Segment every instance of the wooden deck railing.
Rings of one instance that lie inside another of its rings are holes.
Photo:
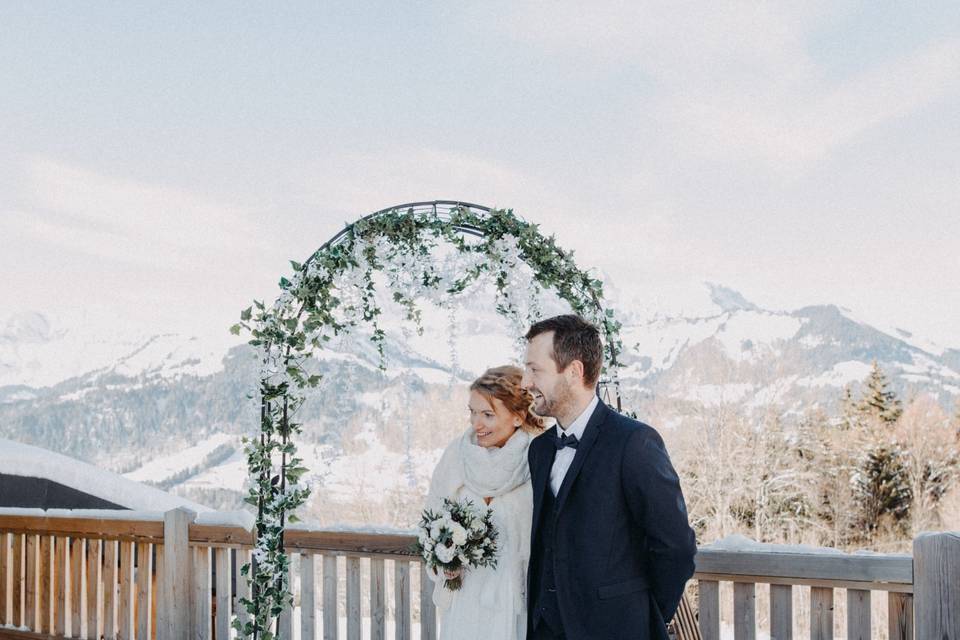
[[[237,570],[248,561],[253,539],[245,524],[222,514],[196,514],[183,510],[155,514],[112,512],[11,513],[0,509],[0,638],[99,638],[131,640],[230,639],[232,618],[243,615],[236,603],[245,594],[246,581]],[[721,638],[721,610],[732,610],[732,634],[738,640],[756,638],[758,630],[757,584],[769,585],[769,618],[763,622],[772,640],[791,639],[795,628],[816,640],[835,637],[834,606],[838,588],[845,591],[847,638],[877,638],[885,625],[890,639],[960,639],[960,535],[932,534],[916,539],[913,556],[821,553],[772,548],[728,550],[704,547],[697,556],[699,631],[705,640]],[[432,584],[410,549],[415,538],[407,534],[293,529],[286,534],[295,594],[295,608],[284,612],[280,622],[281,638],[432,640],[437,637],[437,617],[431,601]],[[888,621],[873,620],[870,603],[881,597],[887,598]],[[810,608],[804,623],[797,623],[799,591]],[[732,590],[732,603],[720,597]]]
[[[763,545],[767,549],[733,551],[701,549],[697,558],[698,602],[700,631],[703,640],[718,640],[721,636],[720,612],[721,608],[720,585],[725,582],[732,583],[733,634],[736,639],[752,640],[757,635],[757,584],[769,584],[769,636],[778,639],[792,639],[795,622],[802,628],[808,628],[811,640],[835,638],[835,598],[838,590],[846,591],[846,637],[850,640],[877,638],[882,635],[878,622],[872,619],[872,596],[888,598],[887,637],[891,640],[907,640],[914,637],[913,601],[914,581],[913,559],[908,555],[844,554],[815,552],[776,551],[773,545]],[[807,624],[796,620],[798,612],[794,611],[794,591],[806,590],[804,601],[809,602]]]

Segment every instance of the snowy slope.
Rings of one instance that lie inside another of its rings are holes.
[[[155,484],[161,484],[169,482],[179,476],[188,474],[194,469],[198,470],[209,457],[221,448],[239,449],[239,439],[234,435],[220,432],[210,435],[194,446],[180,450],[168,455],[155,458],[133,471],[123,475],[127,478],[137,482],[147,482]]]

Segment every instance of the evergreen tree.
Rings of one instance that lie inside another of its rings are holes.
[[[859,404],[854,398],[850,385],[847,385],[844,389],[844,394],[841,403],[841,409],[842,413],[840,423],[840,427],[847,431],[861,425],[862,412]]]
[[[888,389],[889,383],[885,374],[875,359],[872,364],[872,370],[864,382],[865,388],[861,396],[859,407],[861,413],[877,418],[883,422],[889,424],[896,422],[902,413],[902,403],[893,391]]]
[[[853,486],[861,504],[861,526],[864,531],[875,532],[884,520],[902,526],[907,524],[913,499],[913,493],[904,453],[898,446],[880,446],[868,452],[854,478]]]

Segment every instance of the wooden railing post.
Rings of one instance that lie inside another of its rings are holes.
[[[915,539],[913,544],[915,625],[917,640],[960,640],[960,533],[923,533]]]
[[[189,540],[189,524],[194,521],[196,514],[192,511],[181,507],[164,513],[164,544],[162,581],[157,624],[157,640],[183,640],[189,636],[189,624],[190,596],[192,592],[193,578],[191,571]]]

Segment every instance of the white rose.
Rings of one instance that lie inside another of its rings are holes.
[[[435,548],[435,553],[437,557],[440,562],[445,564],[449,563],[453,560],[454,556],[454,550],[450,547],[443,546],[439,546]]]
[[[451,532],[454,544],[460,546],[466,544],[467,540],[467,532],[461,525],[454,523],[451,528]]]

